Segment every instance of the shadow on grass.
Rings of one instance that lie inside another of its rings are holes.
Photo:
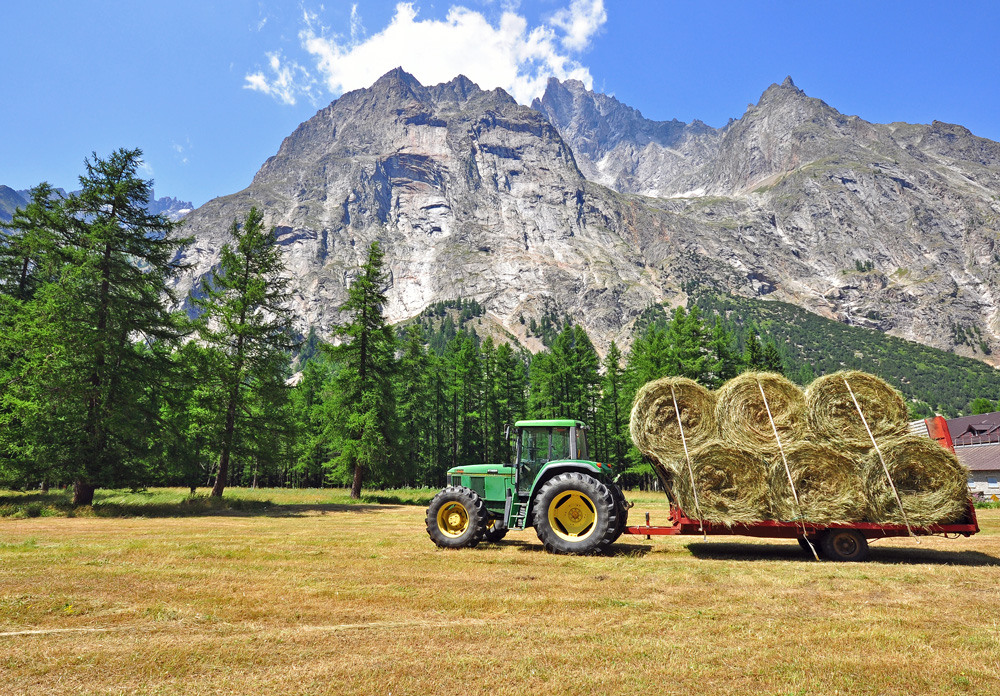
[[[0,496],[0,518],[19,519],[45,517],[77,517],[122,518],[136,517],[159,518],[205,516],[241,516],[296,517],[337,512],[369,513],[395,505],[403,505],[427,507],[431,497],[404,498],[394,494],[377,492],[363,494],[359,501],[276,504],[269,500],[225,496],[221,498],[206,496],[191,496],[169,501],[141,500],[142,493],[133,495],[141,499],[134,502],[121,502],[114,499],[101,500],[101,493],[96,494],[94,504],[90,506],[73,506],[69,492],[55,491],[47,493],[26,493]]]
[[[728,542],[694,542],[686,545],[690,552],[698,559],[749,561],[774,561],[779,560],[814,561],[812,555],[800,548],[797,543],[789,544],[765,544]],[[993,566],[1000,565],[1000,558],[976,551],[947,551],[917,547],[883,547],[873,544],[870,548],[870,554],[866,562],[886,564],[932,564],[978,566]]]
[[[653,550],[652,545],[639,545],[615,543],[602,553],[596,555],[602,557],[631,557],[644,556]],[[528,553],[544,553],[545,550],[541,542],[533,542],[517,539],[505,539],[497,543],[483,542],[478,548],[489,548],[495,546],[511,546]]]

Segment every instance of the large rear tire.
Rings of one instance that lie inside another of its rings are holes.
[[[432,541],[439,547],[450,548],[474,547],[485,537],[488,517],[484,503],[477,493],[466,487],[458,486],[448,486],[436,495],[428,508],[426,516],[426,529]]]
[[[535,498],[533,508],[533,525],[546,550],[552,553],[584,555],[601,552],[613,542],[618,525],[617,504],[609,488],[593,477],[581,473],[571,472],[557,475],[544,484]]]
[[[617,512],[617,526],[612,539],[612,543],[616,541],[623,534],[628,522],[628,505],[621,490],[616,484],[613,483],[608,487],[615,500]]]

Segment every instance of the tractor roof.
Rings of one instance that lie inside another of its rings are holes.
[[[539,420],[524,420],[515,422],[515,427],[521,428],[524,427],[570,427],[575,426],[581,428],[585,427],[583,422],[570,419],[543,419]]]

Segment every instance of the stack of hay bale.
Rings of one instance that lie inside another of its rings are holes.
[[[681,508],[690,516],[727,525],[772,520],[835,523],[867,522],[921,525],[958,521],[967,507],[967,471],[951,453],[932,440],[907,434],[907,407],[901,396],[883,380],[866,373],[848,370],[818,378],[804,391],[779,374],[750,372],[729,381],[714,393],[686,378],[663,378],[644,385],[637,394],[631,411],[630,432],[636,447],[654,463]]]

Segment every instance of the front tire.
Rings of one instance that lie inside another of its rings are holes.
[[[492,519],[487,522],[484,539],[488,542],[493,543],[497,543],[505,537],[509,529],[501,523],[501,521],[494,519]]]
[[[557,475],[544,484],[535,498],[533,509],[533,525],[546,550],[552,553],[584,555],[601,552],[613,542],[618,526],[618,506],[609,488],[593,477],[581,473],[571,472]]]
[[[485,537],[488,517],[484,503],[477,493],[466,487],[458,486],[448,486],[436,495],[428,508],[426,516],[426,529],[432,541],[439,547],[450,548],[474,547]]]

